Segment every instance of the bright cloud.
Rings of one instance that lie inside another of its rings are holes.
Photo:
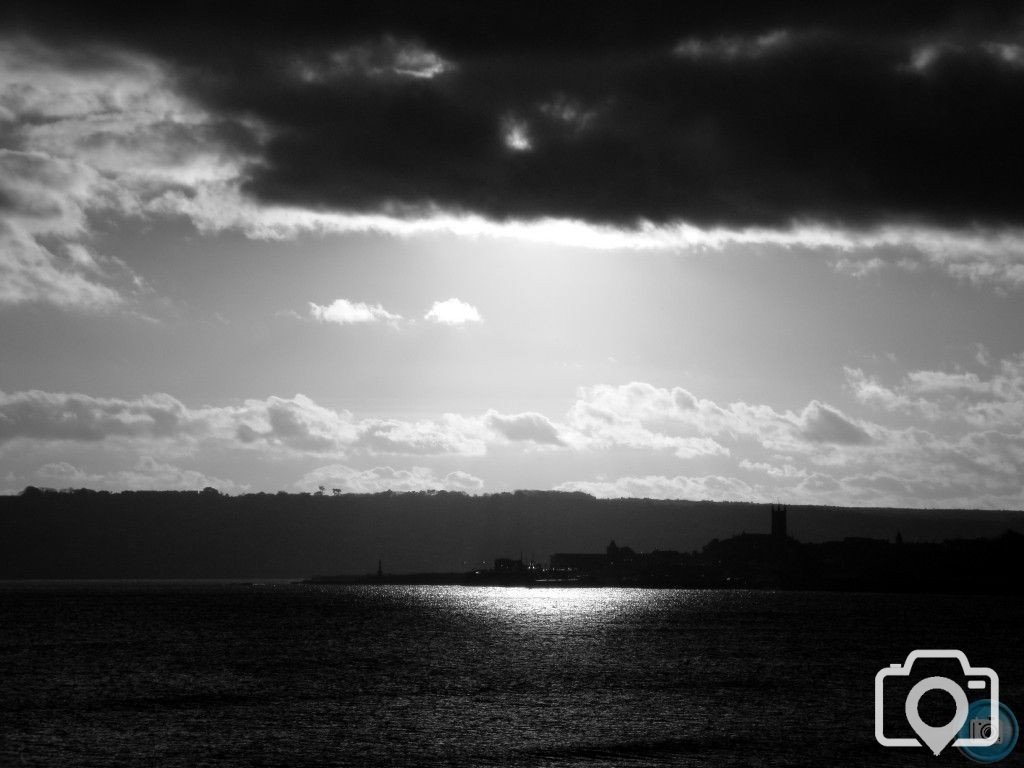
[[[0,394],[0,443],[20,439],[87,441],[122,438],[161,439],[225,439],[243,446],[268,446],[321,454],[361,451],[373,454],[440,454],[483,455],[494,441],[588,451],[619,449],[672,451],[680,458],[731,454],[715,437],[751,437],[771,449],[826,454],[828,446],[858,448],[872,441],[867,426],[854,423],[833,408],[814,401],[800,414],[777,412],[768,407],[736,403],[725,409],[709,401],[699,401],[683,389],[664,390],[640,382],[618,387],[599,386],[583,390],[562,423],[538,413],[503,414],[493,410],[478,416],[444,414],[432,419],[414,420],[357,417],[350,412],[326,408],[300,394],[292,398],[269,397],[265,400],[247,400],[236,406],[190,408],[168,394],[157,394],[134,400],[34,391]],[[698,411],[690,407],[691,403],[704,403]]]
[[[931,421],[965,422],[975,427],[1015,431],[1024,428],[1024,353],[1001,360],[988,377],[969,371],[944,371],[926,370],[910,371],[896,384],[888,386],[857,368],[846,368],[847,381],[857,399],[866,404],[890,411],[913,414]]]
[[[506,116],[502,121],[502,137],[504,145],[510,150],[516,152],[527,152],[532,149],[533,145],[528,124],[525,120],[511,116]]]
[[[678,462],[675,472],[575,479],[552,483],[556,487],[609,495],[753,500],[782,497],[797,503],[903,506],[939,505],[1013,508],[1024,505],[1024,415],[1020,408],[1024,367],[1018,355],[993,364],[988,376],[966,372],[921,371],[908,373],[896,386],[886,386],[855,368],[847,370],[854,396],[881,417],[893,414],[920,420],[898,427],[855,417],[838,407],[815,399],[797,411],[741,401],[721,404],[680,387],[664,388],[642,382],[582,388],[561,418],[532,411],[505,413],[493,409],[477,414],[445,413],[418,419],[365,416],[324,406],[303,395],[246,400],[233,404],[190,406],[165,393],[130,400],[38,391],[0,393],[0,457],[19,463],[18,477],[35,483],[37,470],[87,485],[143,487],[146,477],[166,477],[179,488],[203,481],[197,476],[157,471],[156,464],[175,467],[199,455],[267,464],[305,466],[302,483],[350,489],[446,488],[483,489],[472,476],[431,474],[413,457],[481,462],[545,453],[551,466],[601,465],[601,456],[632,457],[664,468]],[[80,447],[91,446],[124,462],[128,456],[152,456],[148,475],[132,463],[109,470],[81,470]],[[392,457],[386,467],[366,465],[377,457]]]
[[[699,398],[683,388],[665,389],[638,381],[625,385],[613,386],[601,385],[581,390],[580,397],[570,410],[569,421],[580,433],[596,439],[611,438],[615,441],[629,441],[628,435],[655,435],[667,444],[685,438],[671,437],[672,432],[688,428],[705,439],[709,436],[750,437],[769,449],[796,451],[827,451],[832,446],[869,444],[876,427],[858,423],[834,407],[814,400],[799,413],[790,411],[780,412],[767,405],[738,402],[723,406],[706,399]],[[729,452],[715,443],[707,443],[708,452]]]
[[[469,323],[481,323],[483,319],[476,307],[456,298],[452,298],[444,301],[436,301],[424,316],[424,320],[444,325],[461,325]]]
[[[124,263],[92,252],[89,246],[91,214],[111,211],[123,216],[142,215],[152,197],[171,187],[180,188],[239,176],[238,154],[217,138],[217,122],[176,94],[170,80],[157,64],[145,58],[115,52],[89,51],[90,67],[75,66],[73,52],[51,49],[24,38],[0,40],[0,200],[0,304],[45,303],[76,310],[108,310],[125,304],[144,284]]]
[[[453,62],[415,41],[397,39],[386,34],[378,40],[364,42],[336,49],[323,55],[299,57],[292,62],[291,69],[302,83],[317,85],[339,80],[362,78],[373,80],[403,79],[430,80],[450,72],[456,68]]]
[[[387,311],[379,304],[371,305],[360,302],[354,302],[344,299],[338,299],[328,305],[320,305],[310,302],[310,315],[321,322],[330,322],[343,325],[382,322],[395,323],[401,320],[401,316]]]
[[[145,210],[154,215],[181,215],[189,217],[201,231],[209,233],[234,229],[256,239],[290,239],[306,233],[333,234],[373,232],[401,237],[446,233],[462,237],[507,239],[599,250],[669,251],[685,255],[728,250],[757,253],[767,246],[786,251],[813,251],[834,265],[837,271],[862,276],[885,269],[912,271],[931,268],[968,283],[1018,289],[1024,287],[1024,229],[1017,227],[977,227],[952,230],[934,226],[883,225],[861,228],[804,222],[785,227],[701,227],[682,222],[659,224],[641,221],[634,226],[618,227],[569,219],[546,218],[493,221],[482,216],[426,206],[413,210],[366,213],[325,212],[280,205],[260,205],[245,197],[235,183],[214,182],[201,184],[187,194],[171,189],[148,202]]]

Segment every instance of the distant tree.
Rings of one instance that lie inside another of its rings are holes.
[[[202,489],[201,495],[205,497],[212,497],[219,496],[220,492],[215,488],[208,486]]]
[[[337,496],[341,495],[342,491],[342,489],[338,488],[333,488],[332,490],[332,494],[333,496]]]
[[[315,495],[319,496],[323,496],[324,495],[326,490],[325,486],[321,485],[320,485]]]

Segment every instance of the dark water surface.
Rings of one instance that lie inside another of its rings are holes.
[[[873,739],[874,674],[916,648],[960,648],[976,664],[994,667],[1001,676],[1003,701],[1024,712],[1024,665],[1020,656],[1024,609],[1016,598],[684,590],[322,586],[278,584],[60,582],[0,584],[0,766],[285,766],[576,765],[783,766],[971,765],[953,748],[936,758],[921,749],[883,749]],[[1020,764],[1020,749],[1001,765]]]

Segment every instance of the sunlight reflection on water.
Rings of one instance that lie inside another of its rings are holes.
[[[645,603],[651,602],[651,593],[644,594],[639,591],[559,588],[480,588],[453,590],[444,596],[454,601],[461,610],[481,612],[496,619],[512,621],[521,621],[525,619],[576,620],[588,621],[611,614],[629,613],[642,608]]]
[[[593,588],[293,585],[50,585],[0,588],[0,717],[9,738],[0,740],[0,765],[78,766],[311,765],[354,766],[639,766],[880,765],[915,765],[906,755],[873,748],[871,684],[879,665],[905,656],[906,648],[940,640],[998,667],[1011,699],[1014,680],[1024,679],[1011,621],[991,623],[990,616],[1012,616],[1014,628],[1023,620],[1020,606],[985,597],[856,595]],[[986,635],[979,639],[975,627],[986,623]]]
[[[600,622],[668,610],[692,613],[715,604],[715,592],[707,590],[653,590],[633,588],[608,588],[414,586],[397,588],[404,591],[408,599],[440,611],[456,611],[467,616],[482,617],[511,624],[541,621],[554,624]]]

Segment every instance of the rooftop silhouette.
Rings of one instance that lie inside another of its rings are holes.
[[[403,581],[593,583],[723,587],[752,586],[816,589],[1006,589],[1001,585],[980,586],[968,577],[971,567],[987,574],[1020,560],[1019,539],[1007,529],[1024,530],[1024,512],[975,510],[883,510],[678,500],[600,499],[579,492],[521,491],[474,496],[449,492],[346,494],[259,493],[231,496],[213,490],[110,492],[29,488],[19,496],[0,496],[0,579],[135,578],[305,578],[315,574],[346,574],[344,580]],[[495,557],[507,560],[495,568]]]
[[[465,574],[420,574],[390,577],[390,583],[452,583],[474,585],[613,586],[697,588],[734,588],[897,592],[1016,593],[1022,590],[1014,571],[1024,552],[1024,536],[1010,529],[995,538],[949,540],[939,543],[905,544],[898,530],[893,540],[856,536],[820,543],[802,543],[787,535],[787,504],[770,505],[771,533],[741,533],[723,540],[713,539],[700,551],[654,550],[640,553],[611,539],[604,552],[553,553],[547,567],[520,559],[496,558],[493,569],[477,569]],[[347,584],[359,579],[342,578]],[[329,577],[313,581],[336,581]]]

